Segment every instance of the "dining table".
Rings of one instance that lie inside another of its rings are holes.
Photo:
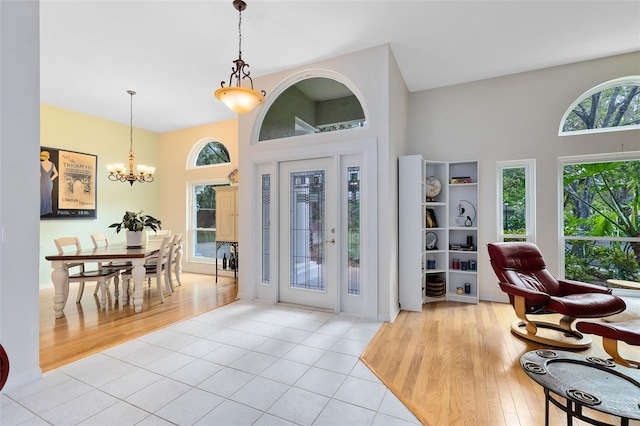
[[[124,243],[114,243],[104,246],[60,254],[46,255],[45,259],[50,261],[53,269],[51,276],[55,291],[53,302],[54,313],[56,318],[62,318],[69,293],[68,264],[87,263],[132,262],[132,275],[134,283],[133,304],[135,313],[142,312],[143,296],[143,287],[146,271],[144,266],[147,259],[154,257],[159,253],[161,241],[148,241],[143,246],[135,247],[129,247]]]

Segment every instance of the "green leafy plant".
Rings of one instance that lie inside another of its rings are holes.
[[[134,212],[126,211],[121,222],[114,223],[109,226],[109,228],[115,228],[118,234],[123,228],[129,231],[141,231],[148,228],[154,231],[161,229],[161,221],[149,215],[144,215],[142,210],[139,212]]]
[[[618,240],[622,238],[640,238],[640,162],[636,161],[576,164],[564,168],[564,236],[597,237],[592,240],[578,239],[574,240],[568,239],[565,246],[565,274],[567,278],[604,284],[607,279],[613,278],[637,281],[639,276],[640,254],[640,242],[634,241]],[[606,237],[613,237],[609,242]]]
[[[640,170],[640,162],[612,162],[604,163],[581,164],[576,166],[568,174],[565,170],[564,180],[565,194],[573,198],[568,204],[565,200],[565,217],[569,206],[573,207],[573,214],[577,219],[577,229],[583,229],[582,234],[597,236],[613,236],[640,237],[640,182],[638,178]],[[634,252],[636,261],[640,262],[640,242],[630,242],[629,245]]]

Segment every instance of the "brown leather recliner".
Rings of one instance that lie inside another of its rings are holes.
[[[621,341],[629,345],[640,346],[640,320],[628,320],[630,321],[612,323],[585,321],[580,321],[576,323],[576,328],[583,333],[598,335],[602,337],[603,347],[608,354],[613,358],[614,362],[627,367],[633,367],[640,368],[640,361],[636,361],[624,358],[619,352],[618,347],[618,342]]]
[[[498,278],[500,287],[508,295],[519,319],[510,325],[513,333],[526,339],[547,345],[573,349],[584,349],[590,346],[591,338],[583,335],[574,328],[573,324],[576,318],[599,318],[621,312],[627,308],[623,300],[611,294],[611,289],[605,287],[569,280],[558,280],[547,269],[542,255],[536,244],[524,242],[503,242],[487,244],[492,267]],[[533,321],[528,317],[535,314],[559,314],[563,316],[558,323],[547,321]]]
[[[0,390],[3,388],[8,378],[9,372],[9,366],[10,368],[8,356],[1,344],[0,346]]]

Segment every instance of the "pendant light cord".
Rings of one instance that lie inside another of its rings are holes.
[[[130,96],[131,94],[130,103],[130,146],[129,155],[133,155],[133,97],[135,93],[134,91],[129,91]]]
[[[239,59],[243,58],[242,57],[242,47],[241,49],[242,43],[241,25],[242,17],[242,8],[240,8],[239,11],[239,18],[238,31],[239,37],[238,35],[239,43]]]

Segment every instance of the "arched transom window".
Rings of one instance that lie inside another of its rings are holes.
[[[258,138],[259,142],[309,134],[339,131],[366,126],[366,120],[365,113],[358,97],[344,84],[331,78],[321,77],[312,77],[297,82],[284,90],[271,105],[263,120]]]
[[[197,167],[225,163],[230,163],[230,158],[228,150],[221,142],[212,141],[203,145],[196,158],[195,165]]]
[[[559,136],[587,133],[605,132],[636,129],[640,128],[640,76],[629,76],[608,81],[597,86],[584,93],[571,105],[562,118],[559,131]]]

